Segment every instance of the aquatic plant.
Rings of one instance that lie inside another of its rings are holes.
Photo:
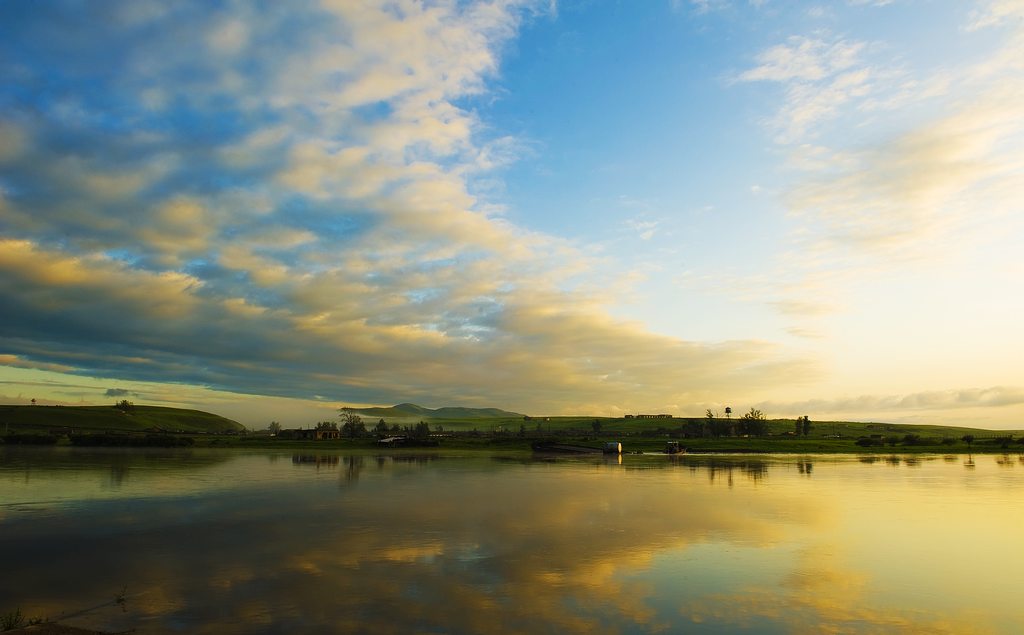
[[[8,631],[43,623],[43,619],[38,617],[27,618],[21,613],[20,606],[13,611],[0,615],[0,631]]]

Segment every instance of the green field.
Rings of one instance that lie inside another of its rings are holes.
[[[174,432],[191,433],[237,433],[246,430],[240,423],[208,412],[155,406],[133,406],[126,412],[112,406],[34,406],[0,405],[0,434],[17,433],[41,433],[72,430],[76,433],[99,432]]]
[[[631,435],[646,434],[660,434],[687,426],[701,425],[707,421],[704,417],[661,419],[632,419],[585,416],[554,416],[550,417],[531,417],[528,421],[521,417],[466,418],[462,419],[436,418],[426,419],[434,430],[440,425],[446,431],[510,432],[515,434],[522,429],[528,433],[540,432],[545,433],[571,431],[591,432],[595,421],[599,422],[601,435],[615,433]],[[1001,436],[1007,434],[1021,435],[1022,430],[995,431],[964,427],[929,425],[831,421],[812,421],[808,439],[832,438],[836,436],[847,438],[880,434],[884,436],[914,434],[925,436],[960,436],[971,434],[978,436]],[[768,436],[779,436],[795,430],[795,422],[792,418],[767,420]],[[375,421],[364,417],[368,426],[372,426]]]
[[[426,417],[437,448],[417,448],[419,452],[474,450],[529,452],[532,443],[548,440],[597,448],[609,441],[621,442],[625,452],[654,452],[664,450],[668,441],[676,441],[691,452],[814,453],[906,453],[1024,452],[1023,430],[997,431],[962,427],[856,422],[812,422],[808,435],[796,435],[794,419],[767,420],[765,435],[708,437],[705,418],[637,419],[574,416],[560,417],[486,416],[462,417]],[[316,441],[298,441],[272,437],[267,432],[251,433],[237,422],[207,412],[152,406],[133,406],[126,411],[113,406],[0,406],[0,435],[54,434],[63,445],[71,435],[106,433],[172,433],[193,437],[197,446],[211,446],[263,448],[377,450],[377,437],[371,433],[362,438]],[[402,417],[384,418],[388,426],[415,427],[416,419],[401,411]],[[379,419],[362,416],[367,429],[371,431]],[[962,440],[965,435],[973,436],[971,443]],[[407,430],[391,434],[409,434]]]

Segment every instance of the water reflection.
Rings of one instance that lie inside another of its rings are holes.
[[[311,466],[320,469],[321,467],[330,468],[337,467],[340,461],[340,457],[336,454],[330,455],[297,454],[292,456],[292,464],[299,465]]]
[[[78,500],[44,518],[21,512],[0,515],[0,557],[11,575],[0,576],[0,596],[34,614],[51,616],[107,602],[126,584],[129,598],[124,605],[79,616],[76,625],[145,632],[444,632],[455,633],[763,631],[1003,631],[1022,615],[1013,598],[1014,580],[971,579],[967,598],[960,596],[961,566],[1015,573],[1024,569],[1013,528],[1024,522],[1024,470],[998,472],[1018,486],[995,505],[983,498],[985,471],[980,467],[966,485],[951,476],[960,467],[940,461],[866,463],[823,458],[687,457],[684,461],[638,457],[548,462],[309,453],[276,462],[261,455],[229,455],[212,464],[218,479],[248,483],[243,488],[198,490],[182,483],[176,496]],[[153,463],[133,465],[130,478],[157,483]],[[971,553],[949,553],[948,545],[975,541],[980,531],[986,541]],[[949,507],[970,501],[974,521],[949,518]],[[51,473],[36,469],[33,481],[46,481]],[[171,479],[189,480],[190,472],[175,471]],[[910,469],[928,479],[901,478]]]
[[[1016,465],[1016,459],[1008,454],[1002,454],[995,457],[996,464],[1002,467],[1010,468],[1014,468]]]

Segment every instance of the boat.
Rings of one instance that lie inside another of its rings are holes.
[[[669,441],[666,446],[665,453],[670,455],[679,454],[686,454],[686,448],[680,446],[678,441]]]

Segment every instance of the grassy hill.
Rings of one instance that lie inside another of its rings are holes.
[[[545,433],[574,431],[591,432],[595,421],[599,423],[602,436],[618,433],[629,436],[647,433],[662,434],[703,424],[706,420],[702,417],[674,417],[670,419],[632,419],[586,416],[571,416],[531,417],[527,419],[520,415],[462,418],[445,418],[435,417],[430,420],[431,425],[442,424],[445,430],[457,431],[476,430],[483,432],[501,431],[518,432],[521,427],[527,432],[541,431]],[[1012,434],[1019,437],[1024,430],[988,430],[975,428],[922,424],[900,424],[876,422],[812,421],[808,438],[826,439],[831,438],[855,439],[861,436],[881,435],[885,437],[915,434],[924,437],[943,437],[958,438],[966,434],[972,434],[982,438]],[[795,421],[791,419],[772,419],[767,421],[767,435],[780,436],[795,430]]]
[[[200,433],[217,433],[238,432],[246,429],[240,423],[217,415],[201,411],[165,407],[136,405],[127,413],[113,406],[34,406],[0,405],[0,435],[8,430],[12,432],[43,432],[53,429],[71,429],[77,432],[102,431],[134,432],[153,431]]]
[[[430,409],[410,403],[403,403],[390,407],[350,408],[350,407],[343,408],[344,411],[376,418],[410,418],[433,419],[460,420],[483,419],[487,420],[499,418],[522,419],[523,415],[494,408],[443,407],[435,409]]]

